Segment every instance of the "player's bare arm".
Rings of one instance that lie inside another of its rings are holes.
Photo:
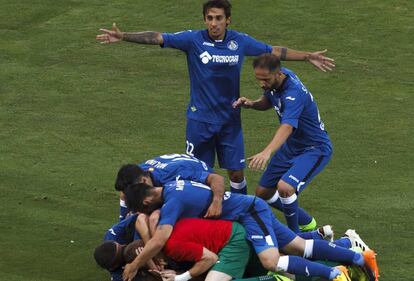
[[[145,214],[141,213],[140,213],[137,218],[135,225],[135,228],[140,235],[145,244],[149,241],[151,237],[149,227],[149,216]]]
[[[211,203],[209,208],[204,216],[204,218],[216,218],[220,217],[222,210],[222,203],[223,197],[225,190],[225,186],[224,179],[222,176],[213,173],[208,176],[206,181],[207,185],[209,185],[213,193],[213,198],[212,203]]]
[[[201,259],[193,265],[193,266],[189,271],[190,275],[193,277],[198,276],[208,271],[218,260],[218,256],[214,253],[208,250],[207,248],[203,247],[203,250]]]
[[[143,44],[158,45],[163,44],[163,40],[162,35],[160,32],[147,31],[143,32],[121,32],[114,22],[111,30],[101,28],[100,31],[104,33],[96,36],[97,40],[104,44],[114,43],[122,41],[125,41],[134,43]]]
[[[259,153],[248,158],[249,162],[249,168],[259,170],[264,170],[269,160],[273,153],[281,147],[286,141],[293,131],[293,127],[288,124],[282,124],[278,129],[275,134],[272,140],[266,147],[263,151]]]
[[[126,265],[124,269],[123,276],[123,281],[132,281],[140,268],[143,266],[151,259],[161,251],[171,234],[173,229],[173,225],[162,225],[157,228],[154,236],[148,242],[145,246],[141,253],[134,259],[134,261]]]
[[[208,250],[207,248],[203,247],[202,258],[197,262],[187,271],[179,275],[177,275],[175,271],[171,270],[166,270],[159,272],[163,279],[163,281],[186,280],[200,275],[208,271],[218,260],[218,256],[214,253]]]
[[[328,71],[332,71],[335,66],[334,59],[324,56],[327,51],[327,49],[321,51],[311,52],[301,51],[290,49],[285,47],[273,46],[272,50],[272,54],[273,54],[280,58],[280,60],[303,61],[309,61],[313,65],[320,70],[324,72]]]
[[[256,109],[254,110],[264,111],[270,109],[272,106],[268,99],[264,96],[262,96],[262,97],[254,101],[251,100],[245,97],[241,97],[233,103],[233,108],[237,108],[241,107],[249,109]]]

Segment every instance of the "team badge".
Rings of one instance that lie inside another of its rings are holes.
[[[229,41],[227,45],[228,49],[232,50],[233,51],[237,50],[238,48],[238,43],[236,41],[232,40],[230,41]]]

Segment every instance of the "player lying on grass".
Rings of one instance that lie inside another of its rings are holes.
[[[194,157],[184,154],[168,154],[153,158],[139,164],[127,164],[122,166],[118,172],[115,183],[115,189],[120,191],[120,220],[125,218],[129,211],[125,204],[123,190],[129,185],[142,182],[152,185],[162,185],[170,181],[176,180],[178,178],[186,180],[190,180],[200,182],[210,186],[213,192],[214,196],[210,206],[206,212],[205,217],[211,218],[220,216],[221,210],[221,202],[225,189],[224,178],[216,173],[204,162]]]
[[[368,266],[370,270],[376,273],[377,269],[374,251],[366,251],[362,254],[356,253],[344,248],[329,243],[323,240],[305,240],[299,237],[276,219],[266,203],[262,199],[248,195],[232,194],[227,192],[224,198],[221,218],[240,222],[245,228],[247,233],[246,237],[252,244],[262,264],[267,270],[274,271],[279,270],[297,275],[320,276],[330,280],[346,280],[346,273],[334,268],[315,263],[301,257],[316,259],[322,259],[360,265]],[[169,237],[177,220],[184,217],[201,217],[207,208],[212,198],[211,188],[203,184],[179,180],[167,184],[162,187],[154,187],[143,183],[129,186],[125,189],[125,193],[127,205],[131,210],[149,214],[154,210],[161,207],[161,216],[159,225],[154,236],[145,246],[141,254],[131,263],[125,266],[123,276],[125,281],[131,281],[136,274],[137,270],[162,249]],[[279,248],[291,255],[280,257]]]
[[[139,277],[154,277],[154,271],[161,273],[164,279],[184,280],[186,276],[195,277],[199,276],[204,280],[230,280],[234,278],[242,278],[245,274],[246,265],[250,258],[251,248],[245,238],[245,229],[236,222],[217,220],[208,220],[196,218],[181,219],[176,225],[163,250],[164,255],[175,261],[175,270],[164,270],[151,261],[144,269],[140,270]],[[127,262],[131,262],[139,251],[131,252],[131,248],[141,248],[144,244],[134,230],[134,224],[149,229],[154,225],[148,224],[149,220],[137,220],[137,215],[133,215],[113,227],[105,234],[105,242],[96,248],[94,255],[97,262],[100,266],[110,271],[113,281],[121,280],[122,267]],[[255,272],[251,272],[249,276],[263,274],[263,268],[255,266]],[[196,263],[190,268],[183,271],[188,262]],[[152,275],[147,276],[147,269],[152,269]],[[133,231],[137,240],[133,241]],[[203,274],[209,272],[207,277]],[[175,272],[181,272],[180,276]]]
[[[208,271],[205,281],[218,280],[224,281],[248,275],[255,276],[268,272],[261,265],[255,254],[251,252],[251,246],[245,238],[246,234],[244,229],[239,223],[222,220],[208,220],[197,218],[183,218],[178,221],[174,227],[172,233],[163,249],[163,253],[167,256],[179,262],[187,261],[196,262],[194,266],[186,272],[179,275],[171,270],[161,272],[161,274],[167,281],[182,280],[192,277],[198,276],[203,273]],[[347,236],[337,241],[349,248],[352,246],[351,240]],[[278,274],[272,276],[277,280],[283,277]]]
[[[162,271],[163,278],[169,280],[180,279],[185,276],[199,276],[211,268],[206,280],[229,280],[233,278],[240,278],[249,274],[244,270],[249,259],[250,276],[255,276],[266,273],[255,255],[249,258],[250,246],[245,239],[245,229],[235,222],[219,220],[208,220],[196,218],[180,219],[175,226],[172,233],[163,249],[165,255],[179,262],[189,261],[197,263],[187,272],[176,277],[176,273],[172,270]],[[135,220],[135,229],[153,232],[148,229],[155,229],[158,216],[153,216],[157,209],[148,219],[145,215],[133,215],[122,222],[109,229],[105,235],[105,240],[113,240],[112,244],[107,242],[98,247],[95,252],[95,258],[100,265],[108,270],[112,269],[112,280],[121,280],[120,275],[122,271],[120,267],[126,261],[132,261],[131,257],[124,257],[124,253],[128,253],[125,244],[132,240]],[[348,230],[345,238],[337,240],[348,247],[352,245],[368,248],[354,231]],[[150,268],[160,270],[155,264],[150,264]],[[283,277],[279,275],[274,275],[276,281]],[[356,268],[350,273],[355,277]],[[146,276],[142,271],[139,276]],[[135,239],[139,238],[135,232]],[[141,247],[143,243],[137,245]],[[221,261],[216,264],[217,260]]]

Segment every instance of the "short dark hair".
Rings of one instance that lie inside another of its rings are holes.
[[[123,255],[124,253],[124,258],[126,263],[130,263],[137,257],[137,253],[136,250],[140,247],[144,247],[145,245],[144,241],[140,239],[139,240],[135,240],[126,246]]]
[[[115,183],[115,189],[119,191],[124,191],[124,189],[128,186],[139,182],[143,176],[149,176],[150,174],[149,172],[145,171],[135,164],[126,164],[122,166],[121,167],[118,172]]]
[[[254,69],[259,68],[261,68],[269,70],[271,72],[272,72],[279,69],[281,67],[281,63],[279,58],[277,56],[270,53],[266,53],[268,54],[263,54],[254,59],[253,63],[253,67]]]
[[[95,248],[94,255],[95,260],[99,266],[110,271],[112,271],[117,264],[116,263],[117,258],[116,257],[116,251],[117,247],[115,242],[113,241],[106,241],[100,245]]]
[[[153,187],[145,183],[134,183],[136,184],[128,185],[124,190],[125,197],[125,201],[127,206],[130,211],[135,212],[147,213],[150,211],[149,210],[148,206],[145,206],[143,201],[149,194],[150,196],[150,190],[154,188]]]
[[[226,18],[229,18],[231,15],[231,10],[232,6],[230,2],[227,0],[208,0],[210,1],[206,1],[203,5],[203,17],[205,18],[206,15],[209,9],[214,8],[219,8],[224,9],[225,14]]]

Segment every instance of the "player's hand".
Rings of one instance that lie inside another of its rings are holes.
[[[153,259],[159,271],[160,271],[164,270],[167,265],[167,263],[163,256],[161,252]]]
[[[124,281],[132,281],[136,275],[138,271],[139,268],[137,268],[131,263],[127,264],[126,264],[123,271],[123,275],[122,276]]]
[[[213,200],[209,207],[209,208],[204,216],[204,218],[212,219],[216,219],[220,217],[222,212],[222,201],[217,200]]]
[[[334,61],[334,59],[327,57],[324,56],[324,55],[327,51],[327,49],[324,49],[326,50],[314,52],[310,54],[308,58],[309,62],[319,69],[320,70],[324,72],[328,71],[332,71],[335,66]]]
[[[173,281],[175,280],[176,272],[173,270],[164,270],[160,272],[160,276],[161,275],[163,281]]]
[[[96,36],[96,40],[100,41],[102,44],[106,44],[118,42],[122,40],[123,34],[117,27],[115,22],[114,24],[113,22],[112,29],[113,30],[104,29],[100,29],[101,32],[103,32],[103,34],[100,34]]]
[[[272,153],[265,150],[261,152],[248,158],[249,162],[248,168],[249,167],[250,169],[259,170],[264,170],[270,158]]]
[[[233,108],[240,108],[238,107],[251,108],[253,105],[253,101],[245,97],[241,97],[232,103]]]

